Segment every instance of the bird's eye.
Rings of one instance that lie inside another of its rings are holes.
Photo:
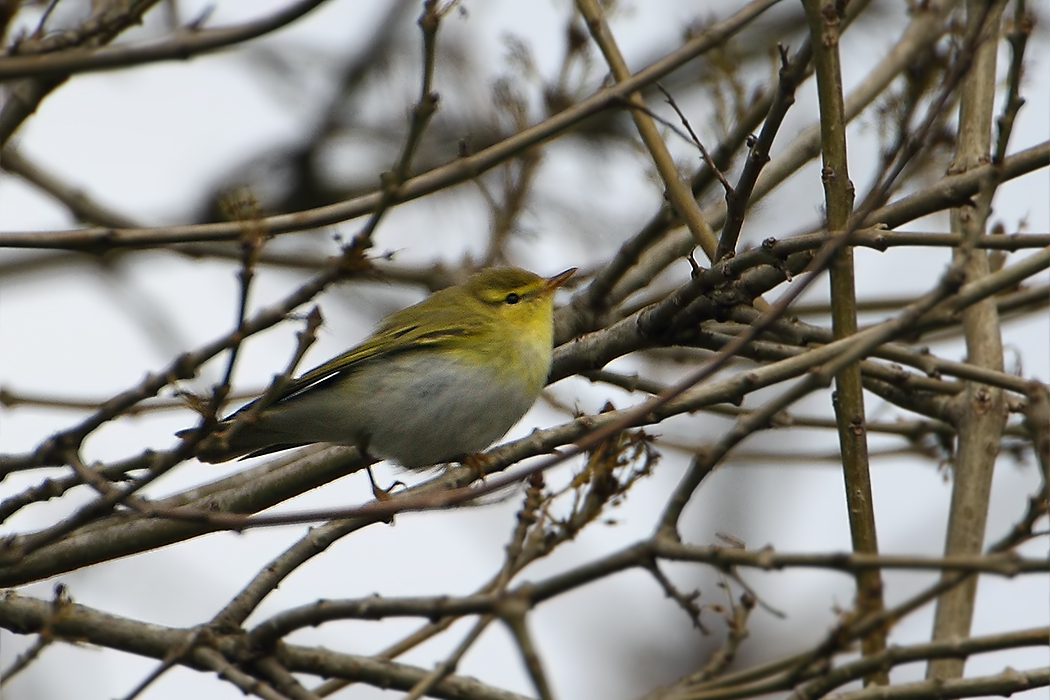
[[[520,301],[520,297],[517,293],[511,292],[505,298],[505,302],[508,304],[515,304]]]

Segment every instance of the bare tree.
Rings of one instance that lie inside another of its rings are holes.
[[[731,0],[684,24],[693,8],[576,0],[573,6],[443,1],[362,3],[301,0],[246,20],[176,2],[107,1],[0,4],[6,51],[0,59],[0,233],[4,362],[0,566],[3,681],[12,697],[254,697],[298,700],[337,697],[728,699],[763,696],[918,699],[1043,693],[1050,684],[1047,531],[1050,461],[1048,222],[1047,43],[1024,0],[929,0],[921,2]],[[582,268],[555,315],[555,360],[542,403],[478,464],[379,473],[408,483],[375,500],[360,473],[374,461],[353,447],[319,445],[212,469],[193,457],[232,403],[263,393],[353,342],[349,331],[484,267],[508,263],[546,272]],[[96,110],[123,125],[80,135]]]

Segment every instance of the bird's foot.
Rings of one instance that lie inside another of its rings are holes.
[[[384,489],[378,486],[375,479],[370,465],[366,469],[373,494],[377,501],[384,502],[391,500],[391,494],[397,486],[406,486],[402,481],[394,481],[388,488]]]
[[[471,482],[480,481],[484,484],[488,466],[490,465],[490,460],[486,455],[479,453],[466,455],[460,462],[463,467],[469,470],[472,477]]]

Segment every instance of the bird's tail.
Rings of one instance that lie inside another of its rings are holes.
[[[198,445],[195,452],[196,458],[202,462],[216,464],[239,458],[247,458],[261,456],[302,446],[309,443],[286,443],[274,444],[272,440],[263,438],[258,431],[249,429],[231,432],[232,421],[227,420],[219,423],[214,432],[202,440]],[[176,437],[187,438],[195,429],[185,429],[177,432]]]

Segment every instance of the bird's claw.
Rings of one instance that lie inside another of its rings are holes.
[[[407,487],[403,482],[396,480],[386,489],[379,487],[374,476],[370,465],[366,470],[370,483],[373,494],[376,500],[380,502],[385,502],[391,500],[391,492],[398,486]]]
[[[467,455],[461,460],[461,466],[469,470],[472,476],[471,483],[475,481],[481,481],[484,485],[487,472],[487,468],[491,462],[485,454],[476,453]]]

